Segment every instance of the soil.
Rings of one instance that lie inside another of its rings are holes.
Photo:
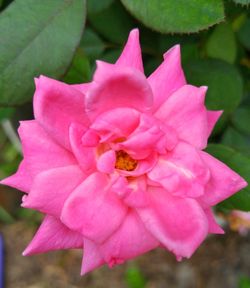
[[[225,287],[230,288],[234,288],[239,287],[238,283],[241,276],[250,277],[250,235],[243,237],[234,232],[227,231],[225,235],[214,235],[209,237],[200,247],[190,260],[185,260],[181,262],[177,262],[171,254],[162,249],[158,249],[112,269],[105,267],[100,268],[82,277],[80,275],[81,260],[82,256],[80,250],[52,252],[47,254],[28,257],[21,256],[21,253],[31,239],[35,229],[22,222],[18,222],[11,225],[1,226],[1,232],[4,236],[6,244],[6,288],[75,288],[79,287],[96,288],[128,288],[126,283],[125,276],[128,267],[137,266],[147,281],[146,288],[221,288]]]

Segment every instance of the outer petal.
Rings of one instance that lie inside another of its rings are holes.
[[[223,111],[207,111],[208,125],[208,138],[212,132],[213,129],[216,123],[220,117],[222,115]]]
[[[142,222],[136,213],[132,209],[127,215],[123,223],[120,227],[104,244],[100,246],[100,251],[104,257],[105,261],[109,264],[110,268],[116,264],[122,264],[125,260],[130,259],[149,251],[157,247],[159,243],[145,228]]]
[[[14,175],[7,178],[2,181],[1,180],[1,184],[5,184],[26,192],[30,191],[32,183],[36,175],[43,171],[54,168],[59,167],[72,165],[76,164],[75,159],[72,154],[65,149],[60,146],[55,142],[51,138],[38,123],[38,122],[34,120],[32,121],[26,121],[20,122],[20,126],[18,130],[22,143],[24,158],[19,167],[18,171]]]
[[[28,196],[24,197],[22,207],[28,208],[35,209],[47,214],[60,218],[61,213],[64,203],[69,196],[78,185],[83,182],[86,177],[82,172],[78,166],[68,166],[66,167],[57,168],[45,171],[37,175],[35,179],[30,192]]]
[[[225,233],[222,228],[218,225],[214,217],[213,212],[211,208],[207,208],[205,211],[208,221],[208,232],[214,234],[223,234]]]
[[[110,192],[108,187],[109,179],[105,174],[99,173],[95,173],[90,176],[73,192],[65,203],[62,213],[61,221],[71,229],[79,232],[85,237],[98,243],[100,243],[107,239],[121,224],[127,212],[127,208],[122,203],[115,194]]]
[[[208,132],[208,127],[207,112],[204,103],[204,99],[207,88],[203,87],[198,88],[190,85],[185,85],[174,93],[171,97],[164,102],[164,103],[156,113],[155,116],[160,119],[166,122],[169,126],[172,126],[176,130],[178,134],[180,139],[186,141],[191,144],[195,146],[199,149],[205,148],[207,144]]]
[[[198,152],[195,148],[188,144],[183,142],[179,142],[177,146],[173,150],[163,157],[159,157],[158,163],[155,166],[148,174],[148,176],[150,179],[159,183],[169,192],[176,195],[184,197],[197,197],[201,196],[204,192],[204,187],[209,179],[210,175],[209,170],[203,161]]]
[[[95,149],[94,147],[87,147],[83,145],[82,141],[82,137],[86,131],[86,127],[74,123],[70,125],[69,134],[70,142],[72,151],[82,169],[83,169],[84,173],[89,174],[93,172],[96,168],[96,164]]]
[[[41,253],[48,252],[48,251],[64,249],[81,248],[83,245],[83,239],[81,235],[77,233],[70,230],[65,226],[57,219],[52,216],[46,216],[31,242],[28,246],[23,253],[24,256]]]
[[[154,111],[156,111],[168,98],[171,94],[181,87],[186,84],[185,77],[181,65],[180,46],[176,45],[164,54],[164,62],[149,76],[148,81],[153,91],[154,97]]]
[[[123,66],[128,66],[139,70],[142,72],[144,72],[142,59],[141,50],[139,39],[139,31],[138,29],[134,29],[130,32],[128,40],[123,50],[121,55],[118,60],[117,59],[116,65]]]
[[[241,189],[247,186],[247,182],[235,172],[228,167],[226,165],[210,155],[208,153],[201,151],[200,154],[206,164],[210,170],[210,175],[211,175],[210,179],[205,188],[205,193],[200,199],[204,206],[213,206],[229,197]]]
[[[94,76],[95,85],[90,89],[86,95],[86,112],[91,119],[95,119],[99,115],[105,111],[120,107],[127,107],[134,108],[140,111],[148,111],[151,109],[153,102],[153,98],[152,91],[144,75],[140,72],[132,68],[116,66],[99,61],[97,63],[97,69]]]
[[[103,257],[100,252],[99,249],[98,245],[91,241],[86,238],[84,238],[84,253],[83,260],[82,264],[81,275],[84,275],[89,272],[99,267],[104,264],[105,264]]]
[[[71,85],[70,86],[79,91],[83,94],[86,95],[87,91],[91,88],[92,82],[88,82],[90,83],[75,84]]]
[[[151,204],[148,208],[137,209],[138,213],[147,229],[169,250],[173,252],[178,258],[185,257],[189,258],[205,238],[208,231],[208,225],[206,217],[203,211],[197,202],[192,199],[176,197],[172,196],[161,188],[153,187],[148,190]]]
[[[71,86],[61,82],[43,76],[39,76],[41,77],[36,81],[36,91],[34,97],[34,114],[36,119],[44,128],[55,140],[66,148],[70,149],[69,136],[69,127],[72,122],[80,123],[87,126],[90,123],[84,111],[85,110],[84,103],[84,94],[80,93],[79,90],[75,89]]]

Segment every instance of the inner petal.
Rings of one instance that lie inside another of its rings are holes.
[[[123,107],[124,108],[118,108],[107,111],[98,116],[94,122],[90,127],[98,134],[100,138],[100,142],[104,143],[105,142],[112,142],[118,138],[122,138],[127,137],[135,130],[139,123],[139,118],[140,114],[137,110]]]

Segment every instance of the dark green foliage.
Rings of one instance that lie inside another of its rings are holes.
[[[172,32],[183,33],[200,31],[220,22],[224,19],[223,0],[188,0],[190,1],[182,0],[155,0],[151,1],[143,0],[139,1],[135,0],[121,0],[125,7],[140,21],[148,27],[163,33]]]
[[[17,0],[12,3],[4,10],[0,16],[0,96],[0,104],[5,105],[13,105],[20,104],[31,99],[34,88],[33,78],[42,74],[56,78],[64,74],[67,67],[70,63],[74,54],[76,48],[79,43],[85,20],[85,0],[25,0],[27,1]]]

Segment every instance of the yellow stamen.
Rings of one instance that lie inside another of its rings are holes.
[[[122,150],[118,150],[120,151],[116,151],[116,159],[115,168],[122,170],[131,171],[135,170],[135,169],[137,166],[137,161],[130,157],[129,154]]]

